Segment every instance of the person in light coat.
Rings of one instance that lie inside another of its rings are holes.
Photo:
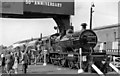
[[[22,69],[23,73],[27,73],[28,64],[28,60],[29,60],[28,56],[26,52],[22,51],[23,52],[24,52],[22,55],[21,62],[22,60]]]

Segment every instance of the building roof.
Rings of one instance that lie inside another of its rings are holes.
[[[109,25],[98,27],[97,27],[93,29],[94,31],[99,30],[108,29],[118,27],[120,27],[120,24],[111,24],[113,25]]]

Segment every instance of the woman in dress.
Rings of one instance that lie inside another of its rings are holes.
[[[6,59],[5,63],[6,61],[6,65],[5,69],[6,67],[6,71],[9,75],[12,69],[14,59],[13,58],[10,51],[9,53],[8,51],[8,53],[5,58]]]
[[[15,70],[15,74],[18,74],[18,61],[19,59],[16,52],[14,55],[15,60],[14,61],[13,69]]]

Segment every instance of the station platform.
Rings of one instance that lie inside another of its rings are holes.
[[[56,76],[56,75],[60,76],[58,75],[63,76],[67,76],[65,75],[74,76],[100,76],[98,74],[94,73],[86,73],[78,74],[78,70],[73,69],[65,68],[62,67],[49,64],[45,66],[44,67],[42,63],[39,63],[36,65],[33,64],[28,66],[27,74],[23,74],[22,71],[22,67],[20,63],[19,67],[18,74],[13,74],[9,75],[4,72],[3,75],[1,69],[0,71],[1,74],[0,75],[5,76],[43,76],[41,75],[46,76],[46,75],[51,76],[49,75],[53,76],[55,75]],[[120,76],[120,75],[119,75],[116,73],[114,72],[110,72],[112,73],[107,73],[106,76]]]

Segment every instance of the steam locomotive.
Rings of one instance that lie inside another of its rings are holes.
[[[102,52],[98,52],[94,51],[94,47],[96,46],[97,42],[97,36],[94,31],[90,30],[91,29],[86,29],[86,25],[88,24],[84,23],[82,25],[82,30],[77,32],[73,32],[72,28],[67,30],[65,35],[63,36],[62,36],[58,33],[52,35],[44,39],[44,38],[39,41],[40,44],[42,49],[45,50],[47,50],[47,63],[51,63],[52,64],[61,66],[65,67],[74,68],[80,68],[80,54],[79,50],[81,47],[82,51],[82,68],[86,71],[90,71],[88,70],[89,62],[91,61],[97,65],[97,67],[102,68],[103,65],[102,62],[106,57],[106,54]]]

